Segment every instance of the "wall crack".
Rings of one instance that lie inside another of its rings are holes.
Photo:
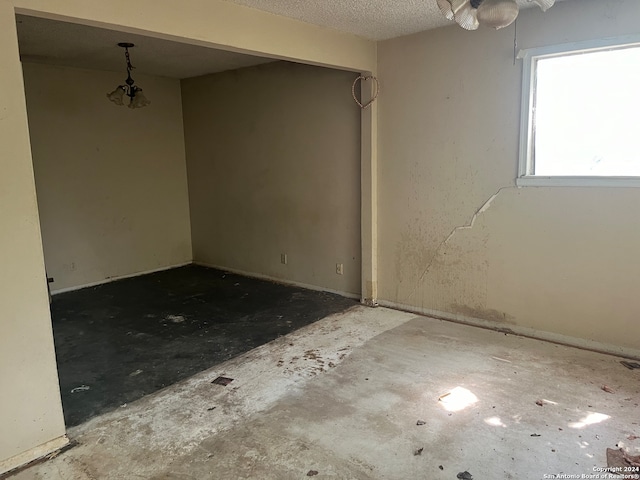
[[[479,216],[487,211],[491,206],[493,202],[503,190],[507,189],[518,188],[514,186],[504,186],[500,188],[483,203],[474,213],[468,222],[452,229],[448,236],[442,241],[438,245],[435,251],[409,295],[407,297],[405,301],[409,301],[415,294],[418,288],[434,264],[442,248],[446,246],[451,239],[461,230],[468,230],[473,228],[476,220]]]

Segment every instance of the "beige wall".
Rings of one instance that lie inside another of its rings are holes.
[[[416,308],[493,321],[635,349],[640,349],[640,337],[633,334],[640,309],[640,297],[634,293],[640,280],[640,263],[635,252],[640,241],[640,222],[635,207],[640,201],[640,188],[515,188],[518,154],[521,63],[513,64],[513,26],[498,32],[485,29],[469,33],[457,27],[449,27],[384,42],[379,45],[379,72],[383,82],[380,101],[379,236],[380,298]],[[523,48],[637,32],[640,4],[635,0],[609,1],[583,0],[561,2],[544,14],[536,8],[522,12],[518,22],[518,43]],[[484,205],[498,191],[494,201]]]
[[[229,49],[364,71],[376,69],[376,46],[372,41],[237,6],[221,0],[188,0],[158,4],[157,0],[137,0],[135,13],[130,10],[130,2],[122,0],[0,0],[0,66],[0,136],[2,171],[0,178],[0,367],[0,424],[13,433],[0,438],[0,463],[19,452],[25,452],[24,460],[29,460],[39,444],[60,436],[64,431],[56,374],[37,210],[22,80],[15,29],[15,11],[128,31],[205,45],[218,45]],[[376,144],[374,134],[370,145]]]
[[[122,82],[126,73],[106,72],[24,63],[24,74],[32,151],[47,273],[55,279],[52,290],[81,286],[111,278],[191,262],[190,227],[180,89],[179,80],[135,75],[136,80],[152,103],[147,107],[135,110],[117,106],[107,100],[106,94]]]
[[[351,84],[357,75],[351,73],[283,62],[271,64],[186,80],[182,82],[185,132],[191,211],[192,236],[195,261],[350,293],[360,292],[360,111],[351,97]],[[344,263],[344,275],[336,275],[336,263]],[[281,253],[288,254],[288,265],[281,264]]]
[[[49,314],[32,165],[30,157],[28,132],[20,63],[12,8],[6,3],[0,1],[0,62],[3,72],[0,77],[0,233],[0,423],[2,430],[0,437],[0,473],[3,468],[3,461],[64,434],[64,429]]]

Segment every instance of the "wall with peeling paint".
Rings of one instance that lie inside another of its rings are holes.
[[[514,26],[496,32],[485,28],[471,33],[454,26],[383,42],[379,46],[379,74],[383,83],[379,109],[379,299],[421,310],[527,328],[640,350],[640,337],[630,334],[640,312],[640,297],[634,292],[640,280],[640,264],[635,251],[640,242],[640,219],[634,207],[640,200],[640,188],[515,188],[518,157],[521,63],[513,60]],[[635,0],[600,1],[583,0],[561,2],[544,14],[536,8],[523,11],[518,20],[518,45],[524,48],[636,33],[640,4]]]

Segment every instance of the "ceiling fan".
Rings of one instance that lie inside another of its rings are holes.
[[[519,11],[519,7],[515,0],[436,0],[440,11],[444,14],[447,19],[456,21],[461,27],[467,30],[475,30],[481,25],[487,26],[497,29],[503,28],[514,22],[518,15]],[[529,3],[535,3],[544,11],[554,5],[555,0],[525,0]]]

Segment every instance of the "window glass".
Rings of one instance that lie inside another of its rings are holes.
[[[533,124],[529,134],[532,135],[529,172],[536,176],[640,176],[640,47],[629,47],[588,52],[571,52],[563,55],[534,58],[533,109],[531,117]]]

